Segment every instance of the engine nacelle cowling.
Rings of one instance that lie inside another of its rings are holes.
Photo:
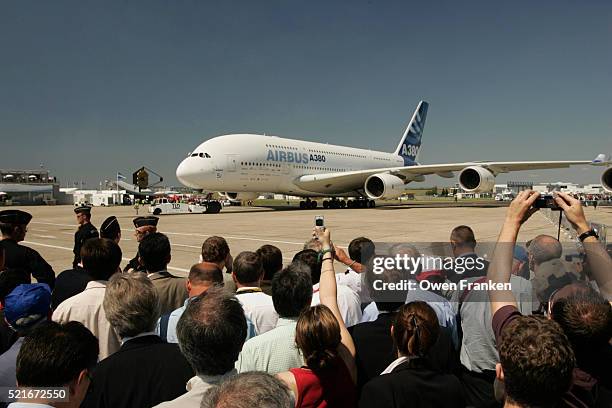
[[[609,192],[612,192],[612,167],[611,167],[604,171],[604,172],[601,177],[601,182],[604,189]]]
[[[247,201],[257,199],[260,195],[260,193],[254,192],[223,192],[225,193],[220,193],[222,194],[226,197],[231,200],[240,200]]]
[[[463,169],[459,175],[459,183],[463,190],[467,192],[485,192],[493,190],[495,183],[495,175],[485,168],[478,166],[471,166]]]
[[[406,191],[407,187],[403,180],[396,176],[386,173],[372,175],[367,178],[364,184],[364,189],[367,196],[371,199],[391,199],[396,198],[403,194]]]

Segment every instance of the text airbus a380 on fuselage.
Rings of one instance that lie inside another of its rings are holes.
[[[217,191],[231,199],[252,200],[264,193],[274,193],[307,198],[303,207],[315,208],[317,203],[309,198],[316,197],[332,198],[324,203],[328,206],[346,205],[346,201],[338,199],[352,197],[358,198],[361,205],[373,207],[375,200],[397,198],[407,190],[410,182],[425,181],[425,176],[434,174],[447,178],[457,177],[460,185],[466,192],[484,192],[493,190],[496,175],[515,171],[563,168],[575,165],[604,166],[600,182],[606,190],[612,191],[612,171],[608,155],[600,154],[593,160],[551,161],[516,161],[512,162],[480,161],[456,163],[430,164],[419,164],[419,156],[429,104],[421,100],[394,152],[386,152],[254,134],[231,134],[214,137],[197,146],[179,165],[176,171],[177,179],[186,186],[210,192]]]

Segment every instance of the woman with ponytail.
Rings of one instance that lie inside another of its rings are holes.
[[[416,301],[404,305],[399,309],[391,327],[391,331],[398,358],[393,362],[377,377],[368,382],[363,388],[358,407],[438,407],[457,408],[465,406],[460,382],[454,375],[446,374],[434,369],[426,356],[436,342],[440,328],[435,311],[426,302]]]
[[[356,386],[355,346],[342,318],[337,302],[337,289],[329,230],[316,228],[314,234],[322,243],[322,266],[319,289],[320,304],[307,309],[299,317],[296,328],[296,345],[304,357],[305,365],[277,375],[285,382],[294,393],[297,407],[308,408],[352,408],[357,406]]]

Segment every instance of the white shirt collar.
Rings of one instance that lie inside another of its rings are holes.
[[[382,375],[391,373],[396,367],[409,360],[409,357],[403,356],[401,356],[391,363],[381,374]]]
[[[210,375],[200,374],[193,377],[187,382],[186,388],[188,392],[197,387],[204,384],[208,385],[212,385],[217,384],[221,382],[227,378],[234,376],[238,374],[235,368],[224,374],[220,375]]]
[[[157,334],[153,331],[149,331],[151,332],[144,332],[131,337],[129,336],[125,337],[121,339],[121,345],[122,345],[128,341],[134,339],[141,337],[154,335],[157,336]]]

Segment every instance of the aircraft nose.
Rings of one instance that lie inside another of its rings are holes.
[[[179,165],[176,170],[176,176],[179,181],[184,185],[188,187],[195,188],[200,188],[197,184],[197,168],[194,164],[190,158],[185,158]]]

